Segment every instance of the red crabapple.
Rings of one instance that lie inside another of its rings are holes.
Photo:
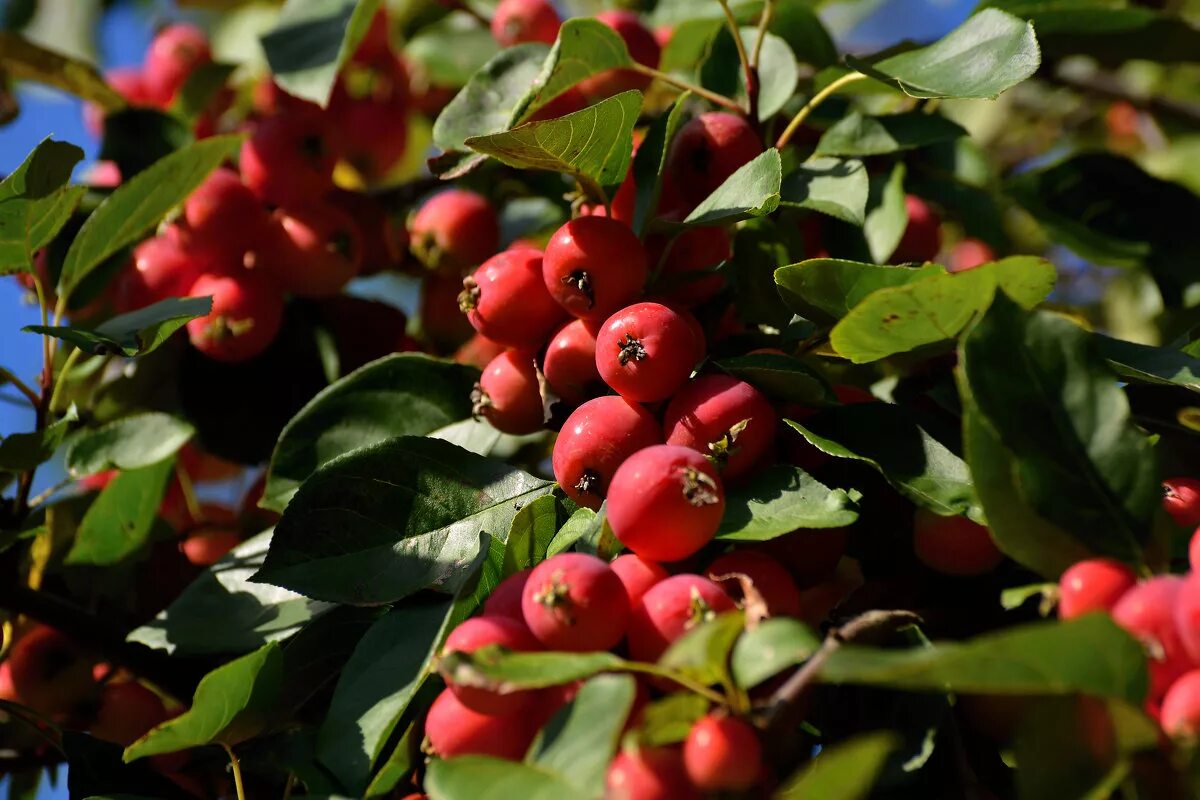
[[[53,715],[68,712],[91,697],[95,689],[92,667],[93,663],[75,643],[56,630],[39,624],[16,640],[5,663],[10,669],[9,675],[13,690],[22,704],[44,715]]]
[[[329,115],[338,121],[337,129],[338,141],[343,157],[369,183],[380,181],[405,156],[408,140],[408,123],[407,74],[400,59],[389,55],[385,60],[377,63],[385,74],[382,82],[396,88],[390,91],[353,97],[345,88],[345,83],[339,83],[332,96],[329,106]],[[373,85],[379,85],[381,78],[377,75],[370,78]]]
[[[463,279],[463,290],[459,296],[459,306],[476,331],[490,339],[509,346],[536,350],[544,343],[551,330],[563,317],[563,312],[547,292],[541,280],[543,261],[541,252],[531,248],[522,247],[501,252],[484,261],[471,275]]]
[[[524,623],[502,617],[483,616],[469,619],[462,623],[449,634],[443,648],[443,653],[457,652],[472,653],[481,648],[494,645],[511,651],[522,652],[541,650],[540,645]],[[525,691],[503,693],[478,687],[450,682],[450,689],[462,704],[477,712],[493,715],[507,715],[526,708],[537,696],[535,692]],[[448,680],[453,681],[453,674]]]
[[[979,239],[968,237],[956,243],[951,249],[947,258],[947,270],[952,273],[962,272],[996,260],[996,254],[988,244]]]
[[[584,402],[568,417],[554,445],[552,461],[555,478],[568,496],[581,505],[597,510],[608,493],[608,489],[615,472],[626,459],[645,448],[661,443],[661,435],[656,421],[645,409],[618,396],[607,395]]]
[[[533,715],[520,711],[511,715],[496,716],[479,713],[462,704],[448,687],[440,693],[428,711],[425,722],[425,731],[433,751],[441,758],[451,758],[462,755],[483,755],[515,761],[520,761],[537,733],[536,720]]]
[[[414,254],[430,268],[457,271],[478,265],[497,252],[499,244],[499,222],[494,208],[486,198],[469,190],[449,189],[435,195],[425,202],[412,217],[409,226],[411,246]]]
[[[724,112],[707,112],[692,119],[681,128],[671,145],[666,170],[692,207],[705,198],[741,167],[763,152],[762,142],[744,117]]]
[[[667,578],[647,590],[638,606],[633,609],[629,624],[628,639],[631,656],[640,661],[655,662],[675,640],[691,629],[721,613],[734,610],[735,604],[719,585],[705,577],[692,574],[681,574]]]
[[[454,355],[454,360],[458,363],[470,365],[480,369],[485,368],[492,360],[505,351],[504,345],[486,338],[477,333],[461,345]]]
[[[617,644],[625,634],[629,616],[628,600],[623,584],[607,563],[594,556],[581,553],[560,553],[534,567],[523,590],[522,607],[526,624],[541,643],[549,649],[580,652],[608,650]]]
[[[483,615],[490,617],[501,617],[517,621],[525,625],[522,607],[522,600],[524,587],[533,568],[526,568],[515,573],[502,580],[492,591],[485,601],[483,607]]]
[[[315,306],[320,323],[332,337],[337,350],[342,375],[346,374],[368,363],[393,353],[414,351],[420,349],[414,339],[406,333],[407,317],[402,310],[387,303],[344,294],[339,294],[321,299]]]
[[[1192,571],[1200,571],[1200,527],[1192,535],[1189,542],[1188,555],[1189,566]]]
[[[908,219],[908,223],[901,240],[893,254],[891,260],[895,262],[925,262],[935,260],[941,248],[941,221],[936,212],[922,198],[909,194],[905,198]]]
[[[117,288],[116,306],[123,311],[131,311],[171,297],[185,297],[197,279],[217,266],[209,256],[189,247],[184,233],[177,225],[171,225],[164,229],[163,233],[143,241],[133,251],[131,268],[121,275]]]
[[[244,253],[254,247],[261,240],[268,223],[268,216],[259,199],[241,180],[238,174],[231,169],[222,167],[214,171],[186,200],[183,211],[184,218],[193,237],[204,242],[206,247],[216,248],[229,255],[229,260],[240,264]]]
[[[143,77],[147,90],[161,107],[169,105],[195,69],[211,60],[212,56],[208,40],[203,31],[193,25],[179,23],[166,26],[154,37],[145,56]]]
[[[542,429],[545,417],[533,356],[528,351],[506,350],[490,362],[484,370],[472,394],[474,416],[484,418],[501,432],[517,435],[532,434]]]
[[[584,320],[576,319],[565,324],[553,335],[547,348],[543,363],[543,373],[552,391],[568,405],[576,406],[599,393],[598,389],[603,389],[603,384],[596,366],[595,350],[596,344],[595,333]]]
[[[749,724],[737,718],[710,714],[696,721],[692,726],[684,743],[684,763],[689,778],[696,787],[707,792],[730,791],[744,791],[753,787],[758,780],[763,767],[761,746],[755,731]]]
[[[497,5],[492,17],[490,27],[493,38],[502,47],[511,47],[520,43],[537,42],[552,44],[556,41],[561,22],[557,12],[548,0],[502,0]]]
[[[961,516],[943,516],[922,508],[916,511],[913,530],[913,546],[918,559],[934,571],[953,576],[974,576],[989,572],[1000,564],[1004,557],[991,538],[987,528]]]
[[[374,196],[361,192],[336,189],[324,199],[353,218],[361,230],[363,243],[362,263],[359,274],[365,276],[400,267],[408,251],[408,232],[401,217],[391,214]]]
[[[422,281],[419,310],[422,338],[426,341],[440,347],[462,343],[476,333],[475,329],[459,307],[459,296],[463,290],[462,277],[437,272],[426,275]]]
[[[257,125],[252,135],[242,145],[239,166],[245,184],[262,200],[277,205],[290,205],[304,203],[324,194],[333,188],[332,176],[339,155],[331,144],[332,136],[329,122],[319,111],[307,112],[298,111],[263,119]]]
[[[651,68],[658,68],[661,53],[658,43],[651,31],[643,25],[636,13],[624,10],[610,10],[595,14],[595,19],[617,32],[625,43],[630,56],[635,62]],[[622,92],[632,90],[645,91],[651,82],[651,78],[631,69],[613,69],[594,75],[579,82],[575,87],[591,104]]]
[[[1174,615],[1175,625],[1184,648],[1193,663],[1200,666],[1200,573],[1189,573],[1183,580],[1175,600]]]
[[[800,587],[807,588],[815,585],[826,579],[833,573],[846,550],[848,537],[848,528],[831,528],[827,529],[799,529],[783,536],[753,545],[754,549],[764,553],[783,564]]]
[[[273,215],[270,233],[256,252],[255,266],[271,276],[282,289],[302,297],[321,298],[335,296],[358,272],[362,258],[362,235],[355,220],[343,211],[324,202],[316,201],[297,207],[277,210]]]
[[[1193,739],[1200,735],[1200,670],[1192,670],[1175,680],[1167,691],[1161,706],[1160,722],[1164,732],[1173,737]]]
[[[697,361],[699,350],[695,328],[682,314],[660,303],[642,302],[624,308],[607,319],[597,335],[596,365],[602,379],[623,397],[635,402],[656,402],[669,398],[683,386]]]
[[[640,747],[619,751],[607,770],[605,800],[699,800],[701,794],[690,782],[685,768],[681,751],[674,747]]]
[[[1137,578],[1133,570],[1121,562],[1107,558],[1094,558],[1078,562],[1063,572],[1059,580],[1058,615],[1061,619],[1071,619],[1093,611],[1111,611],[1124,594],[1136,584]]]
[[[610,206],[606,207],[602,204],[585,204],[580,207],[580,215],[608,217],[628,225],[632,224],[636,209],[636,183],[632,170],[632,163],[626,177],[612,198]],[[636,156],[636,145],[633,152]]]
[[[610,567],[617,575],[625,589],[631,608],[637,607],[646,591],[659,582],[669,577],[669,573],[659,564],[632,553],[626,553],[619,556],[610,563]]]
[[[104,71],[105,82],[125,100],[128,105],[136,107],[157,105],[146,84],[141,67],[119,67]],[[99,139],[103,136],[106,113],[100,106],[90,103],[85,103],[83,109],[83,121],[87,131]]]
[[[732,480],[746,474],[761,464],[772,448],[779,418],[769,400],[750,384],[725,374],[711,374],[698,377],[687,384],[672,398],[665,413],[664,430],[667,443],[690,447],[713,459],[725,480]]]
[[[154,692],[135,681],[106,684],[101,691],[99,707],[89,730],[91,736],[126,747],[169,718],[168,714],[161,699]]]
[[[725,285],[724,277],[712,271],[721,263],[732,258],[732,245],[728,231],[722,227],[698,227],[685,230],[672,240],[663,235],[653,236],[646,242],[651,264],[661,265],[655,289],[656,293],[690,308],[701,304],[719,294]],[[681,216],[677,213],[669,216]]]
[[[744,600],[742,583],[737,576],[746,576],[764,602],[768,615],[774,617],[780,616],[797,617],[801,614],[801,599],[800,590],[786,569],[781,564],[764,553],[751,550],[735,550],[718,557],[704,570],[707,577],[716,582],[734,599],[740,601]]]
[[[191,531],[180,544],[180,549],[189,563],[198,566],[212,566],[241,543],[241,538],[237,531],[226,528],[213,526]]]
[[[1182,477],[1165,480],[1163,484],[1163,507],[1176,523],[1181,526],[1190,528],[1200,525],[1200,480]]]
[[[212,310],[208,315],[189,321],[187,327],[189,338],[195,347],[209,357],[219,361],[235,362],[247,360],[262,353],[273,341],[281,326],[283,313],[283,299],[280,290],[268,279],[254,272],[244,271],[235,275],[203,275],[193,285],[189,293],[192,297],[212,296]]]
[[[542,265],[542,275],[546,288],[554,299],[573,316],[594,322],[601,322],[639,296],[643,290],[647,275],[647,256],[641,242],[625,223],[603,217],[587,216],[568,221],[549,239]]]
[[[1176,607],[1184,582],[1182,576],[1160,575],[1145,581],[1130,589],[1112,609],[1112,616],[1115,622],[1140,641],[1147,649],[1151,685],[1150,694],[1151,699],[1161,698],[1176,679],[1193,666],[1185,649],[1176,620]]]
[[[615,472],[609,485],[607,515],[615,536],[629,549],[645,558],[656,561],[674,561],[690,556],[712,540],[720,525],[725,507],[724,489],[714,467],[704,456],[689,448],[672,445],[656,445],[641,450],[626,459]]]

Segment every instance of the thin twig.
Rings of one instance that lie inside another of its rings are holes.
[[[36,392],[27,384],[6,368],[0,366],[0,377],[9,382],[36,408],[40,401]]]
[[[750,58],[750,66],[757,73],[761,60],[761,53],[769,26],[773,20],[774,10],[774,0],[766,0],[758,25],[755,43]]]
[[[629,68],[639,73],[662,81],[683,91],[689,91],[715,104],[740,114],[745,113],[745,109],[732,99],[704,88],[642,64],[636,62]]]
[[[67,357],[54,384],[54,387],[47,408],[51,412],[56,408],[62,392],[67,382],[69,372],[84,352],[76,347]]]
[[[756,74],[751,62],[740,33],[740,28],[727,0],[719,0],[731,33],[743,71],[749,103],[745,111],[751,118],[756,118],[755,110],[756,104],[754,100],[757,94],[757,85]]]
[[[229,758],[231,770],[234,778],[236,795],[239,800],[246,800],[246,798],[240,765],[240,761],[228,744],[222,743],[222,746],[225,750]]]
[[[775,145],[776,149],[782,149],[788,144],[795,133],[813,111],[829,97],[847,85],[868,78],[861,72],[851,72],[834,81],[816,94],[800,109],[780,136]]]
[[[29,500],[29,507],[32,509],[41,505],[51,498],[55,494],[70,484],[74,482],[75,479],[71,477],[66,477]]]

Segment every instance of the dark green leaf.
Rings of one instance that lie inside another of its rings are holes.
[[[470,391],[479,374],[471,368],[415,354],[396,354],[361,367],[317,394],[284,428],[271,460],[263,502],[267,507],[281,511],[304,480],[320,467],[334,458],[366,445],[374,444],[394,436],[426,434],[469,416],[471,411]]]
[[[424,787],[432,800],[512,800],[517,797],[526,800],[585,800],[591,796],[581,792],[560,776],[537,767],[489,757],[469,755],[447,760],[433,760],[429,766]]]
[[[115,163],[123,180],[127,180],[146,169],[162,158],[193,143],[195,139],[192,126],[176,115],[154,108],[128,107],[119,111],[105,115],[103,122],[104,128],[99,157]]]
[[[743,612],[736,611],[723,614],[694,627],[672,643],[658,661],[659,666],[685,675],[701,685],[728,684],[730,680],[730,655],[736,642],[745,628],[745,618]]]
[[[821,644],[821,640],[806,624],[792,618],[779,617],[762,620],[757,627],[744,633],[734,646],[731,659],[732,675],[737,686],[743,689],[751,689],[786,669],[802,663],[814,654]]]
[[[268,715],[274,708],[282,680],[282,657],[278,644],[273,642],[258,650],[219,667],[206,675],[197,687],[190,708],[182,714],[160,725],[126,748],[124,758],[126,762],[153,755],[176,752],[207,744],[235,745],[257,735],[265,728]]]
[[[105,487],[83,517],[74,544],[66,557],[67,564],[110,565],[118,563],[140,550],[149,537],[174,464],[173,457],[140,469],[121,472]]]
[[[640,111],[642,96],[640,92],[629,90],[584,109],[555,119],[527,123],[505,132],[466,138],[465,145],[475,151],[492,157],[515,168],[545,170],[570,175],[579,180],[595,199],[610,199],[627,174],[632,156],[632,133]]]
[[[779,268],[775,273],[775,280],[780,289],[780,294],[792,310],[809,318],[830,322],[843,318],[870,294],[880,289],[905,285],[944,273],[944,268],[931,264],[920,268],[874,265],[836,259],[818,258]]]
[[[1103,614],[1091,614],[1066,622],[1039,622],[1012,627],[999,632],[982,635],[961,643],[944,643],[902,650],[889,650],[849,644],[832,653],[821,670],[821,679],[827,682],[879,686],[915,691],[1003,694],[1035,694],[1052,695],[1082,693],[1140,703],[1147,692],[1146,658],[1141,644]]]
[[[628,67],[634,63],[622,38],[612,29],[595,19],[576,17],[565,21],[559,31],[558,38],[546,59],[542,71],[515,109],[516,113],[509,126],[528,119],[537,110],[582,80],[610,69]]]
[[[193,121],[213,107],[214,101],[225,87],[230,77],[238,66],[227,63],[211,62],[197,66],[181,87],[172,104],[173,111],[185,119]]]
[[[651,123],[643,141],[639,147],[633,162],[633,176],[636,188],[636,199],[633,230],[641,236],[657,209],[662,189],[663,173],[666,166],[669,147],[685,118],[684,110],[691,93],[685,93],[673,104],[668,112],[661,115]]]
[[[1200,360],[1181,351],[1166,347],[1153,347],[1097,334],[1096,338],[1099,349],[1111,368],[1120,376],[1132,381],[1167,386],[1180,386],[1200,393]]]
[[[763,39],[758,70],[760,89],[758,99],[758,119],[765,122],[777,114],[794,94],[799,78],[799,71],[795,55],[788,43],[778,36],[768,32]],[[727,27],[721,27],[712,42],[706,59],[701,69],[701,79],[704,87],[735,100],[744,106],[747,102],[745,75],[732,34]],[[756,27],[741,27],[740,34],[746,52],[754,50],[759,34]]]
[[[723,359],[715,364],[722,370],[751,384],[772,398],[809,405],[819,405],[832,402],[834,397],[828,382],[815,370],[803,361],[791,356],[768,353],[757,353]]]
[[[908,216],[905,198],[904,182],[906,171],[904,163],[896,163],[888,174],[876,174],[870,178],[866,213],[862,231],[871,259],[880,264],[888,262],[900,242],[908,223]]]
[[[71,423],[78,421],[77,408],[73,404],[63,417],[40,431],[12,434],[0,440],[0,472],[16,473],[32,469],[48,460],[61,444],[69,429]]]
[[[59,292],[66,294],[73,290],[89,273],[117,251],[130,244],[155,225],[173,208],[185,199],[217,166],[235,156],[243,138],[240,134],[210,137],[167,156],[121,185],[94,211],[81,228],[66,256],[59,281]]]
[[[130,633],[128,639],[154,648],[184,654],[238,653],[256,649],[269,642],[287,639],[307,623],[329,611],[333,606],[269,585],[250,583],[248,579],[261,566],[271,539],[271,531],[266,531],[242,543],[193,582],[164,610],[153,619]]]
[[[852,497],[842,489],[830,489],[799,468],[786,465],[775,465],[762,472],[751,482],[727,489],[725,514],[717,538],[722,540],[743,541],[764,541],[783,535],[799,528],[825,528],[844,527],[854,522],[858,516]]]
[[[161,412],[149,412],[125,417],[97,428],[83,430],[72,438],[66,452],[66,467],[75,476],[84,476],[115,468],[125,470],[146,467],[173,456],[194,435],[194,428],[184,420]]]
[[[600,651],[583,653],[561,652],[507,652],[494,647],[485,647],[470,653],[452,652],[439,659],[438,668],[448,682],[485,688],[495,691],[505,692],[562,685],[590,677],[601,672],[619,671],[627,662],[614,654]]]
[[[1040,53],[1033,27],[1024,21],[996,9],[987,9],[975,15],[934,44],[869,63],[853,57],[846,58],[850,65],[876,79],[894,86],[914,97],[993,98],[1033,75],[1040,65]]]
[[[125,104],[124,98],[107,84],[94,65],[43,47],[15,33],[0,30],[0,65],[7,74],[16,79],[34,81],[65,91],[108,110],[118,109]]]
[[[540,44],[523,44],[503,50],[494,56],[472,76],[469,82],[442,111],[434,124],[433,137],[435,145],[447,151],[465,150],[465,139],[507,130],[511,123],[517,105],[529,90],[530,85],[539,75],[550,48]]]
[[[853,159],[840,159],[821,156],[802,163],[784,179],[781,190],[781,204],[817,211],[853,225],[864,225],[870,184],[863,162]]]
[[[404,48],[405,57],[420,64],[430,83],[437,86],[458,87],[466,85],[488,60],[496,56],[499,49],[489,30],[479,25],[465,13],[451,13],[441,20],[423,28],[407,42]],[[528,89],[528,82],[511,98],[515,101]],[[510,104],[497,109],[505,113],[504,121],[512,108]],[[538,68],[549,48],[545,47],[537,62]],[[502,52],[512,52],[515,48],[505,48]],[[502,122],[497,129],[504,127]]]
[[[640,724],[637,731],[639,741],[650,746],[658,746],[674,744],[684,741],[691,729],[693,723],[709,712],[710,702],[707,698],[692,692],[678,692],[646,704],[640,712]]]
[[[782,176],[782,165],[779,152],[772,147],[738,169],[688,215],[683,224],[687,226],[700,226],[723,225],[741,220],[768,215],[779,206]]]
[[[552,556],[570,549],[579,541],[588,536],[590,531],[602,523],[597,513],[587,508],[579,508],[573,513],[556,534],[547,549],[546,556]]]
[[[814,9],[799,3],[776,3],[774,10],[774,16],[770,26],[770,31],[785,40],[792,49],[799,60],[819,70],[836,64],[840,58],[836,46],[817,13]]]
[[[1119,756],[1114,747],[1112,723],[1101,701],[1087,697],[1052,697],[1030,704],[1020,718],[1013,744],[1014,753],[1022,765],[1015,778],[1022,797],[1064,797],[1097,798],[1113,796],[1128,773],[1128,763],[1117,764]]]
[[[267,559],[254,580],[287,587],[313,598],[360,604],[390,603],[428,587],[454,593],[468,576],[461,569],[477,555],[480,531],[507,531],[520,507],[551,491],[554,484],[436,439],[401,437],[355,450],[320,467],[292,499],[277,527]]]
[[[917,111],[877,117],[867,116],[855,110],[829,128],[817,144],[816,155],[864,157],[887,154],[950,140],[966,135],[966,130],[956,123],[940,115]]]
[[[32,271],[34,253],[52,240],[74,211],[86,188],[68,186],[73,168],[83,157],[83,151],[74,145],[47,138],[38,145],[19,166],[0,182],[0,274]]]
[[[24,331],[49,335],[67,342],[91,354],[119,354],[132,357],[152,352],[189,321],[211,313],[211,297],[191,297],[187,298],[168,298],[138,310],[117,316],[103,323],[94,330],[73,327],[25,326]]]
[[[513,519],[506,542],[503,569],[505,576],[535,565],[545,559],[547,550],[557,531],[557,501],[551,494],[538,498],[521,509]]]
[[[786,244],[782,240],[783,230],[770,218],[758,218],[738,226],[734,233],[732,281],[734,288],[734,307],[740,320],[751,325],[763,324],[782,329],[788,325],[793,315],[784,302],[773,277],[776,270],[791,260]]]
[[[815,797],[824,800],[862,800],[866,798],[892,752],[900,745],[899,738],[890,731],[862,735],[822,750],[813,761],[788,779],[776,797],[780,800],[808,800]]]
[[[262,37],[262,46],[275,80],[289,93],[324,106],[329,100],[338,72],[351,56],[366,33],[382,0],[287,0],[273,29]]]
[[[125,764],[122,759],[122,747],[81,732],[64,730],[62,740],[69,767],[66,771],[66,789],[71,798],[92,796],[119,797],[124,791],[155,800],[186,800],[190,795],[148,764]]]
[[[1051,263],[1034,256],[1015,256],[957,273],[946,273],[902,286],[879,290],[867,296],[836,324],[830,335],[830,343],[838,353],[856,363],[865,363],[956,337],[971,321],[986,310],[999,289],[1023,307],[1030,308],[1044,300],[1054,286],[1057,272]]]
[[[1161,495],[1152,441],[1132,423],[1127,399],[1097,349],[1093,337],[1073,323],[1049,312],[1028,312],[999,292],[990,312],[964,337],[958,360],[970,397],[982,416],[980,422],[989,426],[1013,457],[1012,478],[1016,491],[1041,517],[1064,529],[1095,552],[1135,561]]]
[[[557,775],[573,786],[583,795],[597,797],[604,791],[604,778],[633,703],[635,694],[635,680],[629,675],[601,675],[590,679],[581,687],[576,695],[544,728],[541,735],[528,754],[526,763]]]

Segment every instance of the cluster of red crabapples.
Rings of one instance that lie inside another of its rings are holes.
[[[1062,574],[1057,592],[1059,618],[1072,619],[1091,612],[1109,613],[1114,621],[1146,646],[1150,682],[1146,710],[1169,736],[1193,739],[1200,735],[1200,479],[1174,478],[1164,482],[1164,508],[1179,526],[1195,530],[1190,541],[1188,556],[1190,570],[1186,575],[1163,574],[1141,579],[1130,566],[1111,558],[1092,558],[1074,564]]]

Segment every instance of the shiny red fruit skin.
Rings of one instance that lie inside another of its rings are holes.
[[[520,622],[520,624],[525,625],[522,607],[522,598],[525,585],[533,568],[526,568],[507,577],[498,584],[485,601],[483,607],[484,616],[505,618]]]
[[[987,243],[975,238],[968,237],[956,243],[950,251],[947,258],[947,270],[952,273],[962,272],[996,260],[996,254]]]
[[[725,112],[707,112],[692,119],[681,128],[672,143],[667,162],[667,172],[686,200],[692,208],[714,191],[737,170],[763,152],[762,141],[744,118]]]
[[[491,340],[513,347],[535,350],[540,348],[556,325],[564,318],[563,311],[547,292],[541,280],[544,259],[539,251],[531,248],[521,247],[501,252],[488,259],[468,278],[464,280],[459,302],[473,328]]]
[[[542,276],[547,291],[571,316],[599,323],[641,295],[648,273],[648,264],[645,249],[638,238],[626,224],[606,217],[584,216],[567,222],[549,239],[542,265]]]
[[[483,371],[478,386],[480,396],[476,403],[476,414],[488,420],[498,431],[515,435],[522,435],[534,433],[542,429],[544,421],[544,411],[532,354],[526,351],[506,350],[490,362]]]
[[[633,553],[626,553],[619,556],[610,563],[610,568],[615,572],[625,588],[631,608],[636,607],[641,601],[646,591],[656,584],[669,577],[669,573],[660,564],[643,558]]]
[[[1002,562],[1004,557],[991,538],[987,528],[961,516],[941,516],[925,509],[918,509],[914,518],[913,540],[914,550],[919,560],[931,569],[942,574],[965,577],[983,574],[992,570]]]
[[[524,587],[522,599],[523,616],[530,630],[547,649],[580,652],[609,649],[615,646],[625,634],[629,616],[628,600],[623,584],[607,563],[594,556],[581,553],[560,553],[535,566]]]
[[[556,41],[561,21],[555,8],[546,0],[502,0],[496,6],[491,19],[490,28],[493,37],[497,43],[503,47],[511,47],[520,43],[539,42],[551,45]]]
[[[262,353],[274,340],[281,326],[283,313],[283,299],[279,288],[268,279],[254,272],[244,271],[235,275],[203,275],[193,285],[189,294],[193,297],[212,296],[212,310],[209,315],[187,322],[188,337],[195,347],[207,356],[219,361],[234,362],[247,360]]]
[[[255,194],[243,184],[238,174],[231,169],[222,167],[213,172],[188,198],[184,205],[184,217],[193,236],[228,255],[229,259],[240,264],[244,253],[260,242],[268,223],[268,214]]]
[[[911,194],[906,196],[905,201],[908,217],[908,223],[901,240],[890,260],[891,263],[914,262],[925,262],[935,260],[942,245],[941,221],[935,211],[921,198]]]
[[[363,96],[351,95],[345,81],[339,81],[331,97],[328,112],[331,118],[337,120],[338,145],[344,157],[368,183],[380,181],[404,155],[408,141],[407,117],[409,108],[408,91],[409,76],[402,60],[391,53],[382,53],[366,62],[372,92]]]
[[[737,718],[710,714],[695,722],[689,732],[684,744],[684,763],[689,778],[696,787],[706,792],[731,791],[745,791],[754,786],[762,770],[762,750],[756,733],[750,725]]]
[[[641,302],[624,308],[607,319],[597,335],[596,364],[601,378],[620,395],[633,402],[657,402],[669,398],[683,387],[694,366],[702,357],[695,327],[679,312],[659,303]]]
[[[554,333],[547,348],[543,363],[543,372],[552,391],[568,405],[575,406],[603,391],[603,384],[596,366],[595,350],[596,342],[594,331],[582,320],[576,319],[565,324]]]
[[[608,487],[619,466],[628,458],[644,448],[661,443],[661,435],[656,421],[645,409],[618,396],[606,395],[585,402],[568,417],[555,443],[552,459],[554,476],[569,498],[584,506],[597,510],[608,493]]]
[[[521,711],[512,715],[495,716],[478,713],[463,705],[450,689],[445,689],[434,701],[426,716],[425,731],[434,752],[443,759],[463,755],[485,755],[513,761],[521,760],[537,732],[534,716]]]
[[[1188,555],[1190,568],[1194,571],[1200,571],[1200,527],[1192,535],[1189,544]]]
[[[640,450],[626,459],[616,471],[609,486],[607,508],[608,520],[616,537],[633,552],[653,561],[670,562],[690,556],[712,540],[720,525],[725,509],[724,489],[715,469],[707,459],[692,449],[674,445],[657,445]]]
[[[101,691],[99,707],[89,731],[94,737],[127,747],[150,730],[168,719],[169,715],[161,699],[153,692],[137,682],[108,683]]]
[[[207,528],[191,532],[180,544],[180,549],[190,564],[206,567],[216,563],[241,543],[241,537],[235,530],[216,528]]]
[[[740,601],[744,600],[741,582],[738,578],[722,576],[743,575],[749,579],[767,607],[768,614],[772,617],[784,616],[797,618],[801,613],[801,597],[799,589],[786,568],[766,554],[752,550],[735,550],[718,557],[704,570],[707,577],[716,582],[734,599]]]
[[[610,765],[607,773],[605,800],[699,800],[701,794],[690,782],[685,769],[681,751],[674,747],[642,747],[627,749],[618,753]]]
[[[454,360],[458,363],[471,365],[482,370],[491,361],[506,350],[505,346],[476,333],[462,345],[454,354]]]
[[[135,310],[171,297],[185,297],[201,274],[213,271],[217,264],[208,253],[201,253],[187,247],[188,236],[177,225],[167,226],[162,234],[145,240],[134,249],[130,269],[121,276],[117,285],[116,305],[122,313]],[[226,261],[227,268],[233,269],[238,265]]]
[[[595,15],[595,19],[616,31],[624,41],[632,59],[638,63],[653,68],[658,67],[662,51],[653,34],[641,21],[637,14],[624,10],[608,10]],[[613,69],[587,78],[577,84],[576,88],[592,103],[628,90],[646,91],[651,81],[649,77],[629,69]]]
[[[398,215],[394,215],[372,196],[361,192],[337,189],[325,197],[327,202],[349,215],[360,226],[363,242],[363,255],[359,274],[364,276],[401,267],[408,251],[408,233],[403,221]]]
[[[344,286],[358,274],[362,259],[362,233],[354,219],[337,207],[318,201],[295,207],[277,210],[273,216],[271,232],[255,255],[255,267],[270,275],[281,288],[295,295],[312,298],[326,298],[339,294]]]
[[[73,711],[77,706],[93,697],[95,689],[92,666],[94,662],[77,644],[58,631],[39,623],[16,640],[4,664],[9,667],[11,690],[16,696],[18,702],[43,715],[54,715]]]
[[[653,662],[658,659],[671,643],[703,621],[710,614],[714,615],[735,609],[734,601],[714,582],[702,576],[691,574],[681,574],[667,578],[647,590],[638,606],[634,608],[630,618],[628,640],[631,655],[635,660]]]
[[[1160,721],[1164,732],[1173,737],[1190,738],[1200,735],[1200,670],[1192,670],[1176,679],[1167,691],[1161,706]]]
[[[1127,591],[1134,587],[1137,582],[1136,574],[1126,565],[1113,559],[1095,558],[1078,562],[1063,572],[1059,581],[1058,615],[1060,619],[1072,619],[1087,613],[1097,611],[1109,612]]]
[[[542,649],[524,623],[502,617],[481,616],[466,620],[450,633],[443,648],[443,653],[457,652],[472,653],[483,647],[494,645],[516,652],[528,652]],[[537,693],[530,691],[502,693],[476,687],[450,683],[450,689],[462,704],[477,712],[492,715],[508,715],[525,709],[537,699]]]
[[[1191,528],[1200,525],[1200,480],[1184,477],[1179,477],[1165,480],[1163,484],[1164,490],[1163,507],[1178,525]]]
[[[1147,647],[1151,687],[1150,699],[1161,699],[1175,680],[1194,666],[1185,649],[1176,620],[1176,607],[1184,582],[1182,576],[1160,575],[1145,581],[1130,589],[1112,609],[1113,620]]]
[[[250,137],[242,144],[239,165],[244,183],[262,200],[275,205],[285,206],[303,204],[323,195],[333,188],[332,177],[339,155],[333,144],[331,129],[325,117],[318,111],[307,112],[296,111],[261,120]]]
[[[1193,573],[1187,575],[1180,586],[1175,600],[1174,615],[1175,626],[1185,651],[1193,665],[1200,666],[1200,573]]]
[[[211,60],[212,56],[207,37],[202,30],[192,25],[178,23],[167,26],[155,36],[145,56],[143,78],[146,89],[158,104],[164,107],[169,105],[195,69]]]
[[[479,265],[498,251],[499,243],[499,224],[495,209],[485,197],[467,190],[449,189],[432,196],[414,214],[409,225],[410,240],[414,253],[432,268],[455,271]]]
[[[725,278],[711,271],[722,262],[732,257],[732,243],[728,231],[721,227],[698,227],[683,231],[672,241],[664,236],[651,237],[647,242],[651,264],[657,265],[661,262],[661,267],[655,286],[655,293],[691,309],[711,299],[721,292],[725,285]]]
[[[671,399],[664,416],[664,432],[667,443],[690,447],[705,455],[716,458],[723,480],[734,480],[751,472],[765,461],[771,452],[776,436],[778,416],[773,407],[763,394],[746,382],[725,374],[711,374],[698,377],[688,383]]]

